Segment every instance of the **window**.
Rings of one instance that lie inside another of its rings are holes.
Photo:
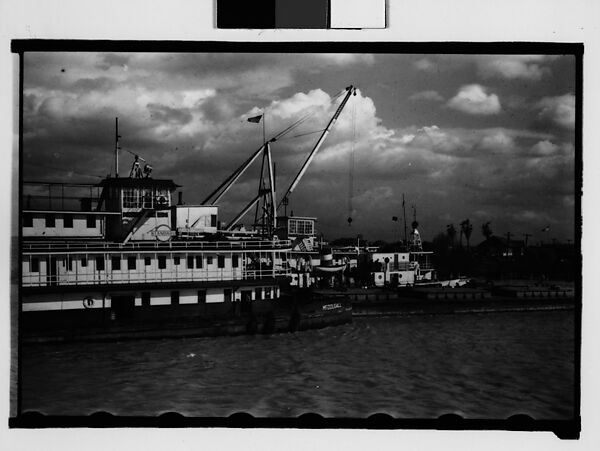
[[[231,302],[232,300],[232,290],[230,289],[225,289],[224,292],[224,301],[227,302]]]
[[[211,215],[211,227],[217,227],[217,215]]]
[[[172,291],[171,294],[171,304],[175,305],[179,304],[179,291]]]
[[[262,300],[262,289],[260,288],[255,288],[255,300],[258,301]]]
[[[105,269],[105,263],[104,256],[97,256],[96,259],[96,270],[101,271]]]
[[[39,272],[39,259],[37,258],[32,258],[31,261],[31,272]]]
[[[146,257],[144,258],[145,266],[150,266],[151,264],[151,257]]]
[[[188,256],[187,259],[187,268],[189,269],[193,269],[194,267],[194,257],[192,256]]]
[[[88,228],[95,228],[96,226],[96,217],[93,215],[87,215],[86,219],[87,227]]]
[[[128,270],[135,270],[136,268],[136,257],[134,256],[130,256],[127,258],[127,262]]]
[[[166,269],[166,256],[158,256],[158,268],[161,269]]]
[[[52,214],[46,214],[45,218],[46,226],[47,227],[55,227],[55,216]]]
[[[33,218],[32,214],[28,213],[25,213],[23,216],[23,227],[33,227]]]
[[[83,267],[87,267],[87,265],[88,261],[86,256],[83,256],[81,259],[81,266]]]
[[[265,287],[265,299],[271,299],[272,295],[272,291],[271,287],[267,287],[266,289]]]
[[[198,303],[201,304],[205,304],[206,302],[206,290],[199,290],[197,293],[198,299]]]
[[[123,189],[123,208],[141,208],[141,203],[138,194],[139,194],[137,189],[127,188],[129,189]]]
[[[289,219],[288,226],[288,233],[291,235],[299,235],[310,236],[314,235],[314,220],[298,219]]]
[[[196,264],[196,268],[202,268],[203,266],[203,259],[201,255],[195,257]]]
[[[111,259],[111,266],[113,271],[116,270],[120,270],[121,268],[121,261],[119,256],[113,256]]]
[[[72,215],[64,215],[63,218],[63,227],[66,228],[73,228],[73,219]]]
[[[207,265],[212,265],[213,263],[213,257],[211,256],[207,256]]]
[[[174,258],[173,256],[173,261],[174,265],[179,266],[180,264],[180,257],[176,256]]]
[[[237,255],[233,255],[232,258],[232,266],[233,268],[237,268],[239,265],[239,256]]]
[[[170,196],[169,195],[169,191],[166,189],[157,189],[156,192],[156,203],[158,208],[164,208],[169,206],[169,200]]]
[[[219,255],[218,258],[218,268],[224,268],[225,266],[225,256],[221,255]]]
[[[142,193],[142,204],[143,208],[149,209],[153,208],[153,201],[152,190],[150,189],[144,189]]]
[[[142,292],[141,294],[141,298],[142,306],[150,306],[151,295],[150,292]]]

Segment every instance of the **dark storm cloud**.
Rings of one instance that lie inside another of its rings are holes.
[[[148,108],[151,119],[155,121],[182,124],[188,123],[194,118],[189,110],[190,109],[174,108],[164,105],[153,103],[148,103],[147,108]]]
[[[246,118],[266,112],[266,132],[269,137],[309,112],[311,117],[291,135],[321,131],[339,104],[331,97],[351,78],[361,87],[359,95],[352,98],[292,197],[290,207],[295,213],[319,217],[319,226],[331,239],[349,231],[346,218],[353,215],[352,232],[388,239],[396,232],[390,218],[401,210],[402,193],[417,207],[425,236],[430,239],[447,224],[470,217],[474,222],[491,220],[496,230],[527,230],[553,223],[553,229],[572,237],[573,181],[574,162],[573,139],[574,82],[571,59],[540,56],[408,55],[142,54],[36,54],[26,56],[24,100],[24,173],[33,177],[78,179],[76,173],[106,175],[114,161],[114,117],[119,117],[122,150],[120,160],[121,174],[126,175],[135,152],[155,167],[155,177],[172,178],[186,187],[185,202],[198,203],[261,144],[263,124],[247,123]],[[277,167],[277,195],[282,195],[316,141],[318,132],[304,136],[289,136],[273,144],[272,151]],[[222,219],[231,218],[256,194],[260,160],[220,202]],[[351,154],[355,159],[352,207],[350,212],[349,171]]]

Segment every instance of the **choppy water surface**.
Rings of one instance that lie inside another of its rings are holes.
[[[154,415],[173,410],[189,416],[226,416],[243,410],[257,416],[296,416],[309,411],[336,417],[363,417],[379,412],[405,418],[434,418],[446,413],[457,413],[467,418],[505,418],[518,413],[528,414],[537,419],[568,419],[573,415],[574,359],[574,324],[572,311],[424,316],[400,318],[357,319],[350,325],[292,334],[207,338],[132,341],[112,343],[29,345],[22,348],[22,410],[37,410],[48,414],[83,415],[103,410],[119,415]]]

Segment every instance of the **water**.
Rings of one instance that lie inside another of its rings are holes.
[[[570,419],[574,413],[574,320],[572,311],[450,315],[356,319],[350,325],[292,334],[207,338],[132,341],[128,342],[23,346],[22,352],[22,410],[37,410],[48,414],[85,415],[98,411],[107,411],[117,415],[156,415],[170,410],[193,416],[225,416],[242,411],[258,416],[290,417],[313,411],[327,417],[363,417],[380,412],[401,418],[436,418],[445,413],[456,413],[467,418],[505,418],[518,413],[527,414],[536,419]]]

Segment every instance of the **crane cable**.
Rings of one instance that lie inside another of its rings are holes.
[[[353,220],[352,216],[353,210],[353,201],[354,179],[355,157],[356,124],[356,105],[357,104],[353,103],[352,118],[352,137],[350,157],[349,168],[349,178],[348,211],[348,225],[351,226]]]
[[[311,117],[317,113],[317,109],[313,108],[311,112],[305,114],[299,119],[289,126],[274,136],[273,140],[278,140],[296,128]],[[342,90],[332,97],[331,101],[332,105],[346,90]],[[292,137],[303,136],[301,135],[297,135]],[[315,131],[310,133],[316,133]]]

